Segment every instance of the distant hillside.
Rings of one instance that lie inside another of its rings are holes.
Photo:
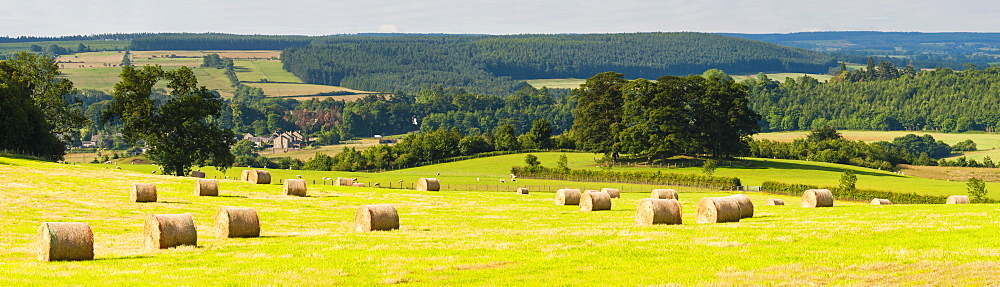
[[[831,57],[817,52],[738,38],[698,33],[635,33],[626,34],[547,35],[513,35],[507,36],[483,35],[332,36],[318,39],[308,46],[287,48],[282,55],[285,69],[309,83],[341,86],[372,91],[415,91],[434,85],[463,88],[469,91],[497,94],[509,94],[524,84],[517,80],[544,78],[587,78],[601,72],[614,71],[623,73],[630,78],[655,78],[666,75],[700,74],[706,70],[716,68],[735,74],[771,72],[823,73],[836,64]]]
[[[847,32],[807,32],[783,34],[750,34],[720,33],[724,35],[768,42],[782,45],[832,53],[840,60],[862,63],[870,56],[876,57],[876,61],[893,61],[898,67],[911,63],[919,68],[928,68],[943,67],[962,68],[970,62],[978,66],[986,66],[997,61],[1000,56],[1000,33],[973,33],[963,32],[941,33],[897,32],[851,31]]]

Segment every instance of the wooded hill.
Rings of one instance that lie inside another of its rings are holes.
[[[699,74],[715,67],[730,73],[785,72],[823,73],[836,64],[831,57],[817,52],[780,46],[762,42],[702,33],[636,33],[627,34],[548,35],[473,35],[467,36],[413,35],[388,37],[370,36],[339,36],[322,38],[305,47],[287,48],[282,55],[284,68],[309,83],[342,86],[355,89],[386,92],[399,91],[411,92],[437,84],[464,88],[470,91],[494,94],[510,94],[524,84],[516,80],[539,78],[586,78],[605,71],[621,72],[630,78],[655,78],[665,75]]]
[[[748,34],[724,33],[720,35],[737,37],[768,42],[791,47],[795,47],[832,53],[838,60],[863,64],[868,56],[876,56],[876,61],[890,61],[899,66],[911,64],[918,68],[934,68],[938,67],[963,68],[969,63],[982,67],[995,62],[1000,55],[1000,33],[975,33],[961,32],[937,33],[857,31],[847,31],[843,32],[807,32],[783,34]]]

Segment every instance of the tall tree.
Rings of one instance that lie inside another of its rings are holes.
[[[212,123],[207,119],[219,116],[223,103],[217,94],[202,86],[198,88],[196,79],[191,69],[184,67],[174,71],[164,71],[160,66],[147,66],[140,69],[130,66],[124,66],[121,75],[121,81],[115,85],[114,99],[103,117],[103,121],[121,120],[123,136],[131,143],[136,143],[141,140],[149,147],[147,153],[152,161],[162,164],[166,173],[184,176],[193,165],[203,166],[212,165],[224,170],[233,165],[234,157],[229,148],[235,143],[235,136],[232,131],[219,128],[216,123]],[[169,97],[164,103],[158,103],[151,97],[153,86],[161,80],[168,80]]]
[[[621,73],[609,72],[604,72],[588,79],[579,88],[574,90],[574,95],[578,97],[578,105],[574,113],[575,117],[572,128],[578,147],[586,151],[597,153],[604,153],[616,158],[620,151],[616,138],[620,129],[621,115],[623,104],[622,87],[628,82]]]
[[[3,94],[0,118],[0,133],[5,134],[0,139],[0,148],[21,150],[53,159],[60,159],[64,153],[63,143],[59,137],[65,139],[70,137],[69,133],[88,124],[88,120],[77,106],[66,99],[74,90],[72,82],[59,76],[58,66],[52,57],[22,52],[7,60],[0,61],[0,88]]]

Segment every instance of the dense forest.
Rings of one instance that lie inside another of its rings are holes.
[[[870,31],[847,31],[845,32],[807,32],[783,34],[746,34],[724,33],[723,35],[769,42],[785,46],[828,52],[840,61],[863,63],[867,57],[876,57],[876,61],[888,61],[900,66],[911,64],[917,68],[935,68],[939,67],[960,69],[971,63],[980,67],[995,63],[1000,54],[1000,33],[961,33],[878,32]]]
[[[847,71],[827,82],[821,82],[809,77],[792,78],[780,83],[761,75],[744,81],[751,89],[751,107],[763,116],[762,126],[764,131],[808,130],[826,125],[841,129],[866,130],[929,130],[949,132],[962,132],[971,130],[996,131],[1000,124],[1000,102],[996,98],[1000,91],[1000,67],[967,70],[961,72],[950,69],[916,72],[911,69],[899,69],[889,63],[884,62],[852,73]]]
[[[131,49],[139,51],[156,50],[280,50],[290,47],[299,47],[308,45],[314,37],[302,36],[276,36],[254,35],[239,35],[215,33],[194,34],[190,33],[162,33],[134,39],[131,43]]]
[[[283,50],[282,58],[285,69],[309,83],[343,86],[356,89],[387,92],[399,91],[414,92],[438,84],[466,89],[472,92],[503,95],[510,94],[524,86],[516,80],[539,78],[585,78],[605,71],[617,71],[631,78],[653,78],[665,75],[699,74],[707,69],[716,68],[733,73],[751,73],[763,71],[824,73],[835,64],[829,56],[816,52],[779,46],[767,43],[709,34],[691,33],[637,33],[628,34],[474,36],[439,36],[417,35],[393,37],[361,36],[344,36],[323,38],[306,47],[294,47]]]

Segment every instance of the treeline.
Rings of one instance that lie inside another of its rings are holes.
[[[0,43],[17,43],[40,42],[63,41],[125,41],[158,35],[157,33],[110,33],[108,34],[78,35],[53,37],[37,37],[29,36],[9,37],[5,36],[0,38]]]
[[[1000,48],[1000,33],[935,33],[901,32],[847,31],[843,32],[807,32],[783,34],[721,34],[731,36],[769,42],[792,47],[828,52],[839,61],[863,64],[868,57],[876,57],[876,61],[889,61],[900,67],[911,64],[917,68],[933,69],[939,67],[945,68],[964,69],[968,63],[983,67],[995,63],[998,55],[995,51]]]
[[[551,130],[546,120],[542,119],[533,123],[533,128],[526,133],[518,135],[511,125],[504,125],[491,132],[464,135],[456,129],[440,129],[409,134],[394,145],[376,145],[361,151],[352,148],[347,148],[332,157],[323,153],[318,153],[301,167],[310,170],[330,170],[345,171],[397,169],[448,158],[481,154],[499,151],[510,151],[548,149],[555,148],[559,145],[572,146],[572,142],[553,141]]]
[[[308,45],[314,37],[302,36],[281,36],[259,35],[240,35],[216,33],[162,33],[144,37],[132,39],[130,49],[138,51],[165,50],[280,50],[290,47],[300,47]]]
[[[873,70],[874,79],[842,80],[834,79],[823,83],[810,77],[790,78],[781,84],[763,75],[743,81],[750,87],[751,108],[763,116],[762,127],[764,131],[808,130],[823,126],[830,126],[840,129],[867,130],[928,130],[948,132],[962,132],[971,130],[996,131],[1000,123],[1000,103],[997,99],[1000,89],[1000,67],[991,67],[983,69],[972,69],[960,72],[949,69],[918,72],[913,76],[898,70],[886,79],[878,76],[879,68]],[[858,76],[869,72],[857,72]]]
[[[344,86],[356,89],[389,92],[398,90],[411,92],[440,84],[459,87],[475,92],[491,94],[510,94],[522,85],[517,79],[583,77],[611,70],[622,72],[632,78],[699,73],[712,68],[723,69],[732,73],[746,73],[764,71],[812,72],[824,73],[835,64],[830,57],[817,52],[784,47],[772,44],[716,35],[696,33],[636,33],[629,34],[470,36],[416,35],[393,37],[353,36],[336,36],[319,39],[311,46],[287,48],[282,54],[284,68],[309,83]]]
[[[884,141],[869,143],[844,139],[834,130],[828,127],[823,127],[815,130],[805,139],[797,139],[791,142],[781,142],[764,139],[751,141],[749,145],[749,155],[753,157],[801,160],[844,164],[883,170],[894,170],[897,164],[906,164],[934,166],[997,167],[990,157],[986,157],[980,162],[962,157],[949,162],[945,157],[950,157],[953,151],[975,151],[975,143],[969,140],[958,143],[953,147],[928,135],[919,136],[912,134],[895,138],[892,142]]]

